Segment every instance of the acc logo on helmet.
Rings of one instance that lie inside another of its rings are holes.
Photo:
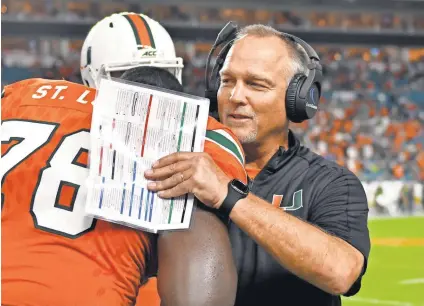
[[[157,50],[152,48],[147,48],[149,49],[142,49],[140,53],[140,56],[143,57],[156,57],[157,55]]]

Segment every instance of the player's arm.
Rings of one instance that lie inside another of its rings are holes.
[[[329,293],[336,295],[352,295],[359,291],[360,285],[360,279],[366,268],[367,259],[370,249],[370,242],[367,224],[368,207],[365,193],[359,180],[352,173],[345,173],[327,184],[325,188],[311,207],[311,220],[316,226],[312,225],[289,214],[273,206],[252,194],[236,203],[230,215],[231,220],[236,224],[266,250],[276,258],[280,264],[299,277]]]
[[[159,253],[158,287],[163,305],[193,305],[197,306],[210,305],[233,306],[235,302],[237,283],[237,273],[234,263],[227,229],[217,216],[203,205],[199,205],[194,211],[190,230],[161,234],[158,241]],[[215,165],[221,169],[228,177],[237,178],[245,182],[247,178],[243,165],[242,152],[238,152],[241,148],[231,135],[224,132],[218,135],[209,130],[205,144],[205,150],[212,158]],[[222,135],[228,136],[222,139]]]
[[[234,305],[237,285],[237,273],[234,265],[230,243],[226,227],[213,213],[197,208],[193,213],[193,219],[189,230],[165,233],[161,234],[158,241],[159,256],[158,283],[158,290],[163,306],[187,306],[191,305],[196,306]]]

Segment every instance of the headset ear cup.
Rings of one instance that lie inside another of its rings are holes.
[[[219,73],[225,61],[227,55],[232,45],[234,40],[229,40],[224,46],[219,53],[210,75],[208,76],[209,84],[209,90],[205,96],[210,99],[210,115],[214,116],[213,114],[217,113],[218,108],[217,97],[220,85],[220,77]]]
[[[306,76],[302,74],[296,74],[292,79],[287,87],[285,103],[286,105],[286,111],[288,119],[293,122],[299,123],[305,120],[305,116],[301,112],[297,106],[298,103],[304,103],[304,101],[299,101],[298,96],[299,91],[301,87],[306,79]]]
[[[210,88],[208,92],[207,93],[206,98],[209,98],[210,102],[210,111],[211,113],[216,112],[218,107],[217,104],[217,95],[219,87],[220,79],[216,75],[212,74],[210,82]]]
[[[210,101],[210,109],[209,107],[210,114],[217,112],[217,93],[220,80],[219,78],[219,74],[216,72],[219,68],[219,59],[217,59],[217,60],[213,66],[210,74],[208,77],[209,86],[209,90],[206,91],[206,93],[205,97],[209,99]]]

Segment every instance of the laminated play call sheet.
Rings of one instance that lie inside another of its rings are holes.
[[[204,144],[209,107],[208,99],[165,90],[155,87],[113,79],[102,78],[93,107],[93,114],[91,130],[91,142],[89,163],[90,173],[87,183],[88,191],[86,213],[93,217],[153,232],[165,230],[185,229],[189,227],[193,206],[193,195],[189,194],[181,197],[165,200],[158,197],[156,193],[148,190],[144,173],[158,159],[171,153],[182,151],[189,152],[202,152]]]

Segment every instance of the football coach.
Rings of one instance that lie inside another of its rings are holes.
[[[341,295],[351,296],[359,291],[370,251],[370,240],[367,224],[368,208],[366,195],[359,179],[350,171],[312,152],[301,144],[289,127],[289,121],[298,122],[312,118],[317,110],[321,87],[322,72],[318,56],[310,46],[298,38],[263,25],[252,25],[239,30],[230,22],[220,33],[211,52],[220,44],[224,44],[210,75],[207,74],[207,95],[211,100],[211,109],[216,99],[219,118],[222,123],[231,128],[241,142],[245,152],[246,168],[251,182],[247,185],[226,177],[207,154],[181,152],[169,155],[157,161],[151,170],[144,175],[152,181],[148,187],[164,199],[192,193],[203,203],[227,218],[234,259],[238,272],[237,306],[308,305],[341,305]]]

